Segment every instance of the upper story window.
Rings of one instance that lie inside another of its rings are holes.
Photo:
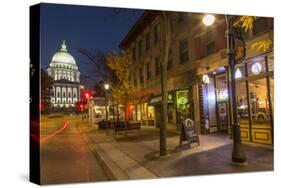
[[[151,78],[151,65],[149,62],[146,66],[147,76],[147,80],[150,80]]]
[[[137,86],[137,74],[138,73],[134,72],[133,79],[134,86]]]
[[[173,68],[173,55],[172,50],[170,47],[168,57],[168,61],[167,68],[168,70]]]
[[[155,75],[158,76],[160,74],[161,70],[160,58],[158,57],[156,57],[155,60]]]
[[[139,72],[140,82],[142,85],[144,81],[143,74],[143,69],[141,68],[139,68]]]
[[[208,31],[206,34],[207,43],[206,46],[206,54],[207,56],[214,53],[215,52],[215,48],[214,35],[213,31]]]
[[[154,26],[154,43],[156,44],[160,39],[160,24],[158,24]]]
[[[253,28],[253,34],[254,36],[267,30],[268,26],[267,18],[264,18],[260,17],[258,18],[254,21]]]
[[[182,39],[184,40],[181,40],[179,45],[180,59],[180,63],[182,64],[188,62],[189,58],[188,45],[188,40],[186,39]]]
[[[141,57],[142,53],[142,43],[141,39],[138,43],[138,56]]]
[[[150,33],[147,33],[145,36],[145,47],[146,51],[150,49]]]
[[[135,46],[132,50],[132,55],[134,62],[136,59],[136,50]]]
[[[178,13],[178,23],[182,23],[184,20],[184,13]]]

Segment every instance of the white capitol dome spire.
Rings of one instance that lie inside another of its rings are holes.
[[[76,62],[72,55],[68,53],[68,52],[65,40],[63,40],[60,51],[56,52],[52,58],[51,63],[58,63],[67,64],[76,65]]]

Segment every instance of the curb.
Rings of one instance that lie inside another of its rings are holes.
[[[103,169],[106,175],[108,176],[109,180],[126,180],[130,179],[128,175],[118,166],[111,160],[99,146],[96,145],[98,144],[90,144],[90,141],[87,135],[80,130],[80,128],[78,128],[79,130],[82,134],[85,141],[89,147],[91,151],[95,156],[97,159],[97,160]]]

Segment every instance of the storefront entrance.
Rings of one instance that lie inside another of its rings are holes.
[[[205,133],[213,133],[217,132],[224,133],[228,133],[229,127],[229,120],[230,122],[229,115],[229,103],[227,79],[227,75],[225,70],[223,67],[213,72],[208,74],[208,83],[205,83],[202,88],[203,92],[203,110],[205,119],[204,120],[204,124],[203,128]]]

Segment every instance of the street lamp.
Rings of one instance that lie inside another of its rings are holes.
[[[108,108],[109,110],[108,103],[107,92],[110,88],[110,84],[106,83],[104,85],[105,93],[105,97],[107,101],[106,112],[106,120],[108,120]]]
[[[245,56],[245,43],[241,35],[242,34],[238,35],[236,31],[238,31],[233,29],[233,16],[229,17],[225,14],[226,27],[226,31],[225,33],[227,45],[226,53],[227,55],[227,59],[230,71],[230,76],[231,90],[232,94],[231,96],[233,111],[232,109],[233,125],[232,124],[233,132],[233,141],[232,160],[232,164],[240,166],[242,165],[246,165],[247,164],[246,157],[244,150],[241,143],[240,125],[238,121],[237,114],[236,92],[235,68],[235,66],[237,62],[235,58],[235,39],[237,39],[243,42],[244,46],[244,51],[243,58],[239,60],[243,60]],[[215,16],[208,14],[207,14],[202,18],[203,23],[207,26],[209,26],[213,24],[215,20]]]

